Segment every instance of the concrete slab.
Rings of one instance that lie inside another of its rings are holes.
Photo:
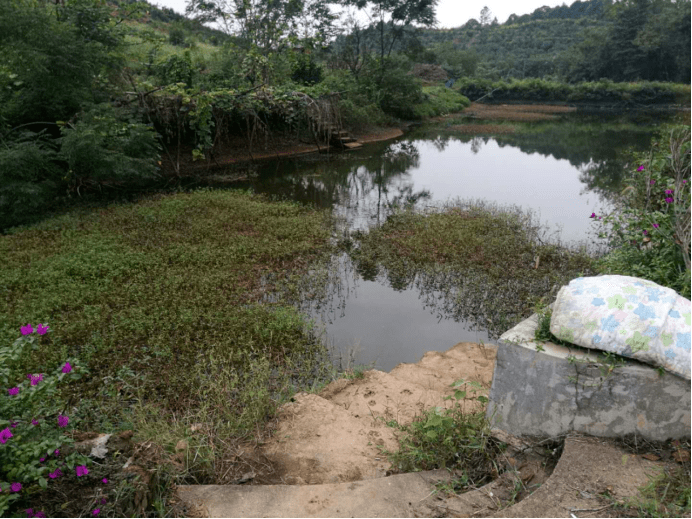
[[[449,473],[443,470],[405,474],[371,480],[336,484],[312,485],[273,485],[263,486],[207,485],[178,486],[177,491],[178,497],[204,517],[413,517],[418,504],[430,496],[436,481],[449,481]]]
[[[548,342],[539,344],[534,340],[534,332],[538,325],[538,315],[533,315],[500,337],[487,414],[493,425],[516,436],[558,436],[574,431],[605,437],[616,437],[635,433],[647,439],[663,441],[672,438],[690,437],[690,381],[666,372],[662,374],[653,367],[633,360],[625,359],[625,364],[609,372],[598,361],[599,351],[565,347]],[[570,355],[583,362],[569,362]]]

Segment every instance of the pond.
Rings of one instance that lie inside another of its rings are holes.
[[[553,241],[598,247],[590,215],[609,209],[608,195],[619,189],[625,168],[623,153],[628,148],[643,151],[649,148],[654,126],[620,119],[608,121],[570,114],[559,123],[534,123],[519,133],[493,137],[460,135],[447,128],[419,128],[396,140],[365,145],[362,149],[329,157],[315,155],[261,165],[255,178],[243,185],[253,190],[331,209],[337,217],[336,235],[380,225],[394,208],[410,203],[421,209],[456,199],[477,200],[501,206],[519,206],[539,220]],[[462,341],[491,343],[493,339],[483,327],[464,321],[456,322],[452,313],[437,303],[435,291],[422,294],[413,285],[405,289],[390,287],[386,275],[367,280],[358,275],[345,255],[336,259],[339,294],[333,296],[330,304],[309,311],[323,325],[326,341],[342,359],[342,364],[373,364],[377,368],[388,372],[400,362],[417,362],[427,350],[443,351]]]

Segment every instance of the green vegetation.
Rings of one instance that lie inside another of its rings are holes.
[[[690,95],[690,85],[655,82],[619,83],[604,79],[594,82],[585,82],[572,84],[546,79],[510,79],[506,81],[493,81],[485,79],[465,78],[457,82],[459,92],[473,100],[483,98],[490,102],[509,101],[532,101],[578,103],[604,103],[624,106],[646,106],[659,103],[678,104],[688,104]]]
[[[582,251],[544,243],[530,215],[516,208],[497,208],[477,202],[459,203],[424,213],[403,210],[390,216],[384,224],[366,234],[356,233],[353,237],[358,246],[349,250],[357,269],[367,280],[384,271],[394,289],[403,289],[415,284],[431,307],[443,307],[447,315],[472,322],[498,336],[531,313],[531,301],[537,300],[581,273],[592,273],[592,258]]]
[[[654,144],[649,154],[632,156],[630,176],[625,182],[626,186],[618,200],[615,211],[600,218],[593,214],[594,220],[603,223],[604,229],[601,235],[608,238],[613,251],[600,259],[596,267],[602,273],[617,274],[641,277],[673,289],[685,297],[690,298],[690,130],[689,126],[662,129],[658,142]]]
[[[66,358],[77,358],[88,368],[88,374],[62,391],[71,420],[80,430],[115,431],[133,428],[141,440],[166,428],[179,434],[193,423],[207,423],[211,432],[195,438],[215,455],[188,475],[202,481],[212,477],[229,439],[241,437],[261,427],[284,399],[298,389],[318,388],[334,374],[326,351],[311,331],[311,326],[282,295],[278,285],[295,283],[309,265],[325,260],[330,253],[328,215],[287,203],[270,202],[241,192],[198,191],[93,211],[76,212],[27,228],[17,228],[0,242],[4,264],[0,277],[2,289],[0,343],[11,344],[25,323],[49,323],[52,333],[44,337],[36,351],[17,360],[13,373],[18,377],[64,363]],[[272,293],[276,297],[273,304],[262,303]],[[15,505],[21,508],[26,502],[20,499]]]
[[[691,507],[690,468],[689,460],[678,465],[665,467],[663,471],[650,479],[649,483],[640,489],[640,497],[626,502],[616,504],[617,508],[636,513],[637,517],[686,517],[690,515]],[[678,445],[678,452],[682,451]]]
[[[493,471],[498,472],[496,459],[502,450],[502,445],[490,437],[490,426],[483,409],[488,399],[477,393],[486,391],[480,384],[462,379],[451,385],[456,389],[454,395],[446,398],[454,401],[451,408],[438,407],[431,409],[407,426],[400,426],[395,422],[389,425],[399,427],[405,434],[398,452],[384,451],[397,472],[410,472],[440,468],[457,469],[462,473],[453,490],[460,490],[481,485],[491,480]]]
[[[434,87],[423,87],[423,94],[425,101],[421,104],[414,107],[418,119],[420,118],[432,117],[442,115],[447,115],[455,112],[459,112],[470,105],[470,101],[464,96],[450,89],[443,87],[438,86]]]

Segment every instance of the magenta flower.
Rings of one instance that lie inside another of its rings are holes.
[[[665,194],[669,195],[673,194],[673,190],[669,189],[667,189],[666,191],[665,189]]]
[[[9,428],[5,428],[4,430],[0,431],[0,443],[5,444],[7,440],[13,436]]]
[[[43,380],[43,374],[39,374],[35,375],[31,375],[30,379],[31,381],[31,386],[35,386],[39,383],[38,382]]]
[[[103,478],[102,481],[104,484],[108,484],[108,480],[107,478]]]
[[[601,220],[603,218],[600,216],[599,215],[598,220]]]
[[[33,509],[29,508],[30,509],[26,509],[25,512],[27,515],[27,517],[33,517],[34,515]]]
[[[651,180],[650,183],[650,185],[654,185],[656,182],[655,180]]]
[[[20,492],[22,487],[21,483],[15,482],[10,485],[11,492]]]
[[[40,425],[38,421],[34,419],[33,418],[31,422],[33,426],[38,426]]]
[[[55,479],[63,475],[63,474],[60,469],[57,469],[53,472],[48,474],[51,479]]]
[[[593,213],[591,214],[590,218],[594,218],[596,217],[595,213],[591,212]]]
[[[687,180],[683,180],[682,183],[682,184],[686,184],[687,182]]]
[[[87,465],[76,466],[76,473],[78,477],[80,477],[84,475],[87,475],[89,472],[86,466]]]
[[[59,415],[58,420],[58,427],[63,428],[67,426],[69,422],[69,417],[64,415]]]
[[[96,516],[97,515],[100,513],[100,509],[99,508],[95,508],[97,509],[93,510],[92,515]]]
[[[9,388],[8,391],[9,395],[12,396],[17,395],[19,392],[20,387]]]
[[[656,228],[660,227],[659,226],[659,224],[655,223],[653,223],[653,227]]]
[[[22,335],[27,335],[33,333],[33,328],[31,324],[28,324],[25,326],[20,327],[20,328]]]
[[[46,516],[44,512],[42,511],[40,511],[36,513],[34,517],[39,518],[45,518]]]
[[[13,428],[15,428],[20,424],[17,422],[13,422],[9,425]]]
[[[643,234],[646,235],[648,234],[647,230],[643,230]]]
[[[66,362],[62,369],[62,373],[67,373],[71,372],[73,368],[69,362]]]
[[[644,166],[645,165],[640,165],[637,169],[638,172],[643,171],[645,169]]]
[[[104,505],[107,503],[107,500],[104,496],[103,498],[101,498],[100,502],[103,506]]]
[[[40,457],[40,462],[42,462],[42,464],[45,460],[45,459],[43,456],[41,459]]]
[[[60,452],[57,448],[54,452],[54,454],[56,457],[60,455]]]
[[[673,203],[674,201],[674,199],[670,197],[666,197],[668,198],[665,198],[665,202],[668,203]]]
[[[46,334],[49,328],[49,326],[48,325],[38,324],[37,327],[37,332],[39,335],[43,335]]]

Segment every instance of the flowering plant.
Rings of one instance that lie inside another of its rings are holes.
[[[17,499],[26,491],[31,491],[36,487],[47,488],[49,481],[61,476],[66,468],[71,470],[78,465],[86,468],[87,458],[77,452],[62,457],[59,449],[73,441],[65,435],[70,420],[57,394],[57,384],[66,378],[70,380],[79,379],[84,371],[74,359],[69,359],[55,369],[53,374],[46,372],[22,375],[19,371],[20,362],[30,349],[38,349],[38,337],[46,334],[50,328],[40,323],[35,330],[31,324],[21,327],[22,336],[9,347],[0,347],[0,447],[0,516],[4,516],[12,501]]]
[[[638,157],[639,165],[632,174],[613,212],[603,217],[602,222],[607,228],[598,236],[608,237],[613,251],[599,261],[599,271],[641,277],[672,288],[685,297],[690,296],[690,127],[671,128],[666,151],[655,145],[648,157]]]

